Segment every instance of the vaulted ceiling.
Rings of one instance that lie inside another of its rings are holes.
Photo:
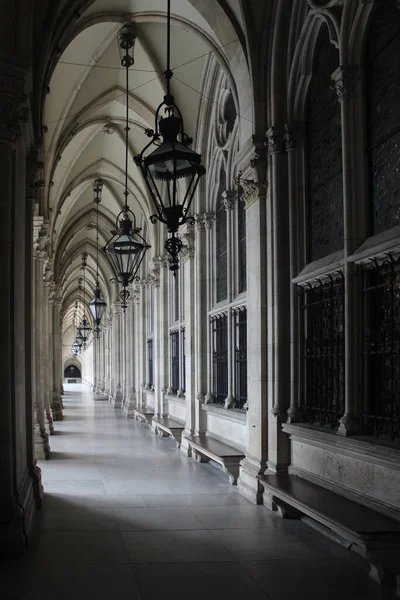
[[[46,194],[44,211],[49,221],[49,233],[53,249],[55,276],[62,288],[64,331],[71,325],[77,299],[83,300],[78,281],[81,276],[81,252],[88,252],[86,302],[92,297],[96,270],[96,206],[93,201],[92,182],[99,177],[104,183],[99,219],[100,247],[105,245],[115,224],[115,218],[123,205],[124,165],[125,73],[120,61],[117,34],[123,24],[132,21],[136,23],[138,35],[134,54],[135,62],[129,71],[129,203],[146,238],[153,248],[153,255],[159,253],[157,235],[165,236],[165,232],[157,233],[157,228],[148,223],[152,211],[143,180],[131,157],[139,153],[148,140],[144,132],[146,128],[154,128],[154,114],[165,93],[164,72],[166,65],[166,0],[94,0],[63,37],[58,59],[51,74],[43,111]],[[230,19],[217,0],[172,0],[171,41],[172,91],[184,118],[186,132],[194,138],[193,148],[202,151],[195,144],[205,71],[211,52],[229,74],[231,60],[242,50],[238,32],[242,24],[239,0],[230,0]],[[100,253],[100,280],[102,292],[108,304],[116,294],[115,286],[109,283],[112,275],[104,256]]]

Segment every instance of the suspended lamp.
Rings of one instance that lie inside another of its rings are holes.
[[[170,235],[163,246],[170,255],[170,268],[175,275],[179,267],[178,255],[182,247],[182,243],[177,234],[179,227],[188,221],[190,208],[200,177],[205,174],[205,168],[201,164],[201,155],[189,148],[193,141],[184,131],[183,117],[170,91],[170,82],[173,75],[170,66],[170,24],[171,0],[167,0],[167,68],[164,73],[166,80],[167,92],[162,102],[157,109],[155,117],[155,129],[144,132],[152,139],[134,159],[136,165],[140,168],[154,205],[156,213],[149,218],[153,224],[159,221],[165,224]],[[157,146],[152,152],[146,153],[152,146]],[[162,116],[163,111],[167,116]],[[178,180],[182,180],[178,186]]]
[[[89,303],[89,307],[95,323],[96,324],[95,333],[98,338],[100,331],[100,323],[106,309],[107,305],[103,298],[101,296],[99,281],[99,257],[98,253],[99,249],[99,205],[101,201],[103,182],[101,179],[96,179],[93,183],[94,202],[96,203],[96,284],[93,298]]]
[[[78,328],[78,335],[80,335],[82,342],[83,349],[85,349],[89,336],[91,329],[86,317],[85,306],[85,271],[86,267],[87,253],[82,253],[82,265],[81,269],[83,270],[83,295],[84,299],[83,304],[83,315],[82,320]]]
[[[121,65],[125,67],[126,79],[126,110],[125,133],[125,179],[124,192],[125,200],[123,209],[116,218],[116,226],[109,241],[103,249],[109,262],[117,282],[121,284],[123,289],[120,293],[123,309],[126,310],[126,302],[130,295],[127,289],[128,285],[138,278],[137,274],[146,252],[150,247],[140,234],[141,228],[137,227],[135,214],[128,207],[128,154],[129,148],[128,144],[129,122],[129,68],[134,63],[133,52],[137,32],[132,24],[123,27],[120,31],[118,37],[121,60]]]

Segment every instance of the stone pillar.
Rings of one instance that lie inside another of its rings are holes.
[[[49,437],[46,428],[44,402],[41,385],[40,335],[40,309],[43,269],[45,236],[41,234],[43,222],[43,217],[34,217],[34,228],[33,238],[34,242],[33,255],[32,280],[32,312],[33,316],[32,323],[32,378],[33,414],[34,439],[35,457],[38,459],[48,459],[50,455]]]
[[[268,362],[270,366],[268,374],[269,387],[268,392],[269,407],[268,428],[268,469],[273,472],[286,472],[290,461],[289,436],[282,431],[282,424],[286,419],[290,401],[290,331],[288,325],[290,314],[290,260],[287,156],[285,150],[285,138],[286,130],[273,127],[267,132],[271,175],[270,198],[267,204],[270,208],[267,214],[267,221],[269,233],[267,244],[268,265],[267,269],[268,295]]]
[[[31,315],[26,313],[25,308],[30,295],[29,268],[27,279],[25,269],[25,261],[28,254],[25,250],[26,220],[32,217],[27,215],[25,191],[25,140],[16,141],[19,130],[19,116],[25,97],[25,71],[12,56],[5,56],[7,39],[18,40],[13,22],[9,28],[7,18],[13,21],[14,9],[2,6],[1,13],[2,29],[0,71],[0,212],[0,307],[2,322],[0,328],[1,358],[0,365],[0,383],[1,389],[0,412],[0,557],[11,558],[24,552],[34,509],[34,487],[40,473],[32,463],[32,452],[28,445],[31,441],[31,433],[27,431],[29,408],[26,404],[27,388],[25,361],[27,356],[25,332],[30,323]]]
[[[359,321],[355,313],[358,302],[354,273],[355,265],[347,260],[350,256],[367,236],[365,205],[363,190],[359,190],[353,183],[355,179],[354,165],[358,163],[364,152],[363,147],[357,148],[354,142],[356,138],[355,131],[355,114],[361,115],[364,107],[360,104],[361,92],[360,76],[358,67],[348,66],[340,66],[335,72],[332,77],[341,106],[342,136],[343,190],[344,230],[344,274],[345,304],[344,308],[345,336],[345,357],[344,361],[345,383],[345,401],[344,414],[340,421],[337,434],[344,436],[359,433],[361,429],[359,419],[361,400],[360,396],[359,375],[360,338],[358,329]],[[358,85],[358,107],[355,106],[355,89]]]
[[[123,408],[123,412],[126,418],[134,418],[134,409],[136,405],[136,399],[134,375],[135,345],[134,344],[134,309],[135,293],[131,289],[130,293],[130,297],[127,302],[126,315],[126,398]]]
[[[112,374],[111,379],[113,383],[113,387],[111,401],[112,406],[116,409],[120,409],[122,406],[122,401],[123,397],[122,392],[122,379],[123,375],[122,360],[122,338],[121,334],[122,320],[122,309],[120,303],[114,303],[114,310],[112,326],[112,354],[111,358]]]
[[[52,377],[53,381],[52,398],[51,406],[52,405],[53,420],[58,421],[63,419],[63,418],[60,383],[61,372],[62,368],[62,339],[60,313],[60,286],[53,284],[50,296],[50,320],[52,332],[50,339],[50,343],[52,343],[53,351]]]
[[[234,245],[234,213],[233,209],[237,196],[237,192],[233,191],[224,191],[222,195],[223,197],[222,201],[226,211],[227,227],[227,270],[228,274],[227,281],[227,297],[228,303],[232,302],[234,292],[233,285],[233,278],[229,275],[235,272],[235,266],[234,262],[235,258]],[[228,394],[225,400],[225,408],[228,409],[234,407],[233,388],[234,375],[233,370],[232,360],[228,360]],[[228,336],[228,357],[234,356],[232,322],[231,313],[228,308],[228,318],[227,322]]]
[[[157,367],[157,371],[159,382],[159,412],[160,416],[167,416],[169,409],[168,402],[166,399],[166,395],[168,387],[169,376],[169,304],[168,282],[170,270],[168,269],[169,263],[167,256],[160,256],[157,260],[159,271],[159,283],[157,291],[158,297],[158,306],[156,303],[155,319],[158,319],[159,357]]]
[[[243,190],[242,199],[246,205],[247,269],[247,308],[248,322],[257,324],[257,327],[249,327],[247,332],[248,384],[249,395],[247,417],[247,446],[246,457],[241,463],[238,485],[240,493],[255,503],[261,503],[263,489],[256,477],[265,471],[267,459],[267,435],[268,415],[267,392],[267,360],[268,356],[267,329],[267,274],[266,187],[266,159],[265,154],[262,150],[240,175],[240,184]]]
[[[52,398],[52,341],[50,323],[50,308],[49,295],[53,277],[50,260],[45,260],[42,289],[42,325],[41,332],[43,361],[42,365],[43,371],[43,388],[46,419],[49,429],[50,435],[54,435],[54,427],[51,404]],[[48,246],[48,255],[51,251],[50,246]]]
[[[185,438],[195,433],[195,411],[196,407],[195,396],[195,372],[196,360],[195,337],[195,256],[194,241],[195,239],[194,226],[188,222],[182,229],[181,237],[184,245],[181,255],[181,268],[183,268],[183,285],[185,292],[185,305],[184,309],[185,333],[185,364],[186,379],[185,388],[186,410],[186,419],[185,428],[182,434],[182,438],[180,451],[187,456],[191,456],[191,450]]]
[[[146,304],[147,296],[146,281],[140,281],[140,300],[138,305],[137,334],[138,368],[137,377],[138,384],[137,388],[140,394],[139,401],[140,406],[144,406],[148,403],[145,394],[145,388],[147,376],[146,353],[146,336],[147,332],[146,313]]]
[[[195,305],[194,322],[195,348],[193,358],[195,362],[195,431],[196,435],[201,435],[205,433],[206,427],[206,421],[205,414],[201,407],[205,401],[205,396],[208,388],[207,369],[207,332],[208,328],[207,315],[207,307],[206,296],[203,291],[207,288],[207,234],[211,231],[212,225],[215,215],[208,213],[195,215],[195,284],[194,299]]]

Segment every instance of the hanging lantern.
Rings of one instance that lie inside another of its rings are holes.
[[[123,288],[120,294],[123,309],[126,310],[126,301],[129,296],[128,285],[136,279],[138,271],[146,252],[150,247],[140,234],[141,228],[137,228],[135,215],[129,208],[127,200],[129,195],[128,186],[128,159],[129,147],[128,143],[129,123],[129,68],[134,63],[133,52],[137,30],[130,24],[123,27],[119,33],[119,46],[121,57],[121,65],[125,67],[126,79],[126,107],[125,130],[125,176],[124,191],[125,201],[123,209],[116,218],[116,226],[111,238],[103,249],[109,262],[117,282],[121,284]]]
[[[89,303],[89,308],[96,324],[95,333],[98,337],[100,331],[99,327],[107,305],[103,298],[101,296],[99,281],[99,258],[98,254],[99,246],[99,205],[101,201],[103,182],[101,179],[96,179],[93,183],[94,202],[96,203],[96,284],[93,298]]]
[[[158,220],[166,225],[171,237],[165,242],[165,248],[171,257],[170,269],[175,273],[179,267],[178,255],[182,247],[176,234],[180,226],[188,221],[190,208],[200,177],[205,174],[205,168],[201,164],[201,155],[189,148],[193,140],[185,134],[182,114],[176,105],[170,91],[170,81],[173,74],[170,68],[170,0],[167,0],[167,69],[165,73],[167,84],[167,93],[157,109],[155,117],[155,129],[145,131],[151,140],[144,148],[141,153],[134,158],[135,163],[140,169],[152,199],[156,213],[149,218],[154,223]],[[156,146],[152,152],[146,153],[152,146]],[[167,115],[163,118],[162,111]],[[178,187],[178,180],[182,181]]]

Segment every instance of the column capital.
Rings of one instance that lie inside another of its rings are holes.
[[[195,226],[196,230],[199,231],[205,231],[211,229],[213,223],[215,219],[216,218],[215,213],[201,213],[194,216]]]
[[[0,60],[0,138],[9,142],[13,142],[20,133],[20,125],[27,121],[30,110],[27,104],[28,98],[25,92],[25,86],[26,70],[20,65],[13,63],[11,57],[9,61],[4,60]]]
[[[222,203],[226,211],[231,210],[232,210],[235,201],[237,197],[237,192],[233,190],[225,190],[222,194]]]
[[[277,154],[285,152],[285,128],[277,127],[272,127],[268,129],[265,135],[267,140],[266,143],[268,150],[270,154]]]
[[[356,83],[360,80],[359,67],[355,65],[340,65],[332,75],[331,78],[333,82],[333,87],[336,92],[339,101],[354,97],[355,93]]]

